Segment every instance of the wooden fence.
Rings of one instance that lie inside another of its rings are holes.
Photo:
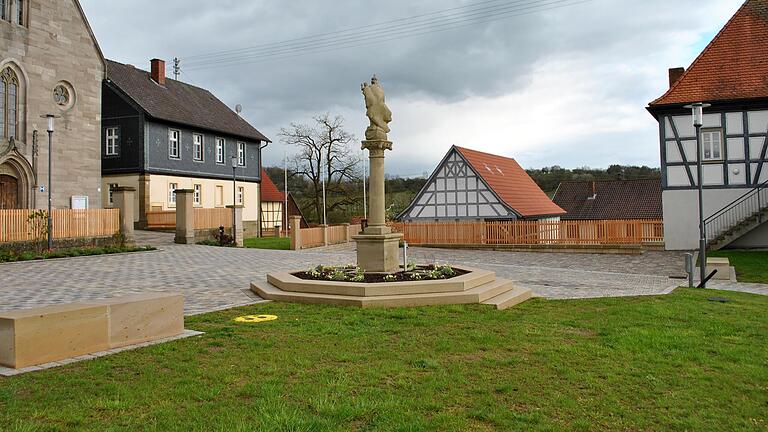
[[[315,247],[324,246],[324,237],[323,233],[324,229],[323,227],[317,227],[313,228],[307,228],[301,229],[301,242],[302,248],[311,248]]]
[[[222,226],[226,228],[231,228],[232,224],[232,209],[224,208],[194,208],[195,229],[213,229]],[[151,229],[174,229],[176,226],[176,211],[150,211],[146,212],[147,220],[147,227]]]
[[[535,245],[634,245],[663,243],[663,224],[661,220],[595,220],[591,221],[465,221],[454,222],[410,223],[395,222],[390,224],[394,231],[404,233],[404,240],[413,245]]]
[[[83,210],[61,209],[52,210],[53,235],[55,239],[102,237],[112,236],[120,231],[119,209],[89,209]],[[16,209],[12,210],[0,210],[0,243],[38,240],[45,233],[44,228],[47,223],[47,212],[43,211],[44,216],[32,222],[29,217],[37,210],[23,209]],[[37,223],[39,228],[35,229]]]
[[[353,225],[343,224],[324,227],[322,226],[310,228],[304,228],[300,230],[300,248],[304,249],[351,242],[351,237],[358,234],[361,230],[361,225],[357,224]]]

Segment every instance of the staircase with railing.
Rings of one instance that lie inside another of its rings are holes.
[[[741,196],[717,212],[705,219],[704,223],[708,248],[712,250],[717,250],[722,248],[741,237],[768,220],[768,181],[766,181]]]

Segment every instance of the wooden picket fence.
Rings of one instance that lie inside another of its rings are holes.
[[[313,228],[307,228],[301,229],[301,238],[302,248],[311,248],[315,247],[324,246],[324,242],[323,227],[317,227]]]
[[[327,245],[342,244],[351,241],[351,237],[358,234],[361,230],[361,224],[346,225],[342,224],[323,227],[304,228],[300,230],[301,242],[301,248],[304,249],[326,246],[324,235],[324,230],[327,230]]]
[[[83,210],[61,209],[52,209],[53,237],[59,239],[106,237],[117,234],[120,230],[119,219],[119,209],[87,209]],[[0,210],[0,243],[32,241],[37,240],[42,231],[34,232],[33,225],[30,221],[30,216],[37,210],[27,209],[15,209],[11,210]],[[47,212],[43,211],[46,215],[38,220],[42,227],[47,224]]]
[[[194,208],[195,226],[196,229],[211,229],[220,227],[231,228],[232,224],[232,209],[224,208]],[[176,225],[176,211],[150,211],[146,212],[147,220],[147,227],[151,229],[174,229]]]
[[[541,221],[462,221],[426,223],[418,222],[411,223],[395,222],[390,224],[394,231],[404,234],[404,240],[413,245],[592,245],[625,245],[662,244],[664,236],[662,220],[599,220],[559,221],[543,220]]]

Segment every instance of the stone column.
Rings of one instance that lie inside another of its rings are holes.
[[[228,205],[226,208],[233,209],[234,213],[234,221],[235,225],[232,230],[232,232],[235,236],[235,242],[237,247],[243,247],[244,243],[243,212],[244,205]]]
[[[193,199],[194,193],[194,189],[178,189],[175,191],[176,197],[176,230],[175,243],[184,244],[194,244],[195,236]]]
[[[290,234],[291,242],[291,250],[301,250],[302,246],[301,235],[301,217],[297,215],[292,215],[289,219]]]
[[[399,242],[402,238],[402,234],[392,233],[390,228],[386,226],[385,212],[384,155],[385,150],[391,150],[393,142],[382,140],[368,140],[362,142],[364,148],[369,150],[370,171],[369,186],[369,203],[370,207],[368,225],[361,234],[352,237],[357,245],[357,265],[368,272],[383,272],[390,273],[399,270]]]
[[[388,141],[363,141],[363,148],[369,149],[369,204],[368,227],[365,228],[364,233],[367,234],[378,235],[391,233],[391,229],[386,226],[385,211],[385,196],[384,153],[387,149],[391,150],[392,146],[392,142]]]
[[[150,193],[150,174],[143,174],[139,176],[139,186],[138,190],[139,198],[139,221],[135,223],[138,229],[146,229],[148,225],[147,220],[146,212],[151,210]]]
[[[341,225],[343,225],[345,230],[344,233],[345,233],[344,237],[345,243],[349,243],[351,241],[349,231],[350,223],[344,223]]]
[[[135,245],[134,226],[134,198],[136,189],[131,187],[115,187],[112,191],[114,207],[119,209],[120,213],[120,232],[122,235],[125,245],[130,246]]]

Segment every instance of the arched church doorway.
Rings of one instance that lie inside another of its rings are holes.
[[[0,174],[0,209],[17,209],[22,207],[19,199],[19,184],[18,179],[11,176],[10,175]]]

